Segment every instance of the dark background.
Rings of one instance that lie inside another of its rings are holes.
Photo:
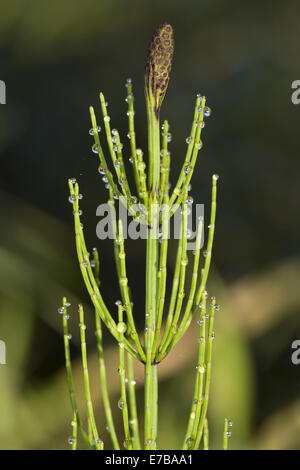
[[[300,108],[291,102],[291,83],[299,78],[299,2],[211,0],[161,1],[114,0],[14,1],[2,2],[0,20],[0,77],[7,85],[7,105],[0,105],[1,210],[0,249],[0,336],[7,344],[7,365],[0,365],[2,422],[0,426],[1,448],[64,448],[71,418],[64,377],[61,326],[56,311],[63,295],[70,297],[74,308],[74,358],[78,356],[76,302],[85,301],[88,316],[88,299],[81,281],[75,253],[71,208],[68,202],[67,178],[77,177],[84,197],[81,206],[89,247],[96,245],[100,249],[103,295],[111,308],[118,296],[110,242],[96,241],[96,207],[107,199],[91,146],[88,106],[94,104],[100,125],[99,90],[106,95],[112,128],[119,128],[126,161],[129,157],[125,92],[125,78],[131,77],[134,85],[137,145],[146,150],[146,115],[143,90],[143,77],[147,46],[155,28],[163,21],[171,22],[175,32],[175,54],[171,79],[160,117],[169,120],[173,138],[170,146],[173,166],[171,180],[174,184],[182,164],[193,113],[194,100],[197,93],[205,94],[212,113],[203,132],[204,145],[192,182],[191,194],[196,202],[209,204],[211,174],[220,174],[213,269],[208,290],[217,295],[222,307],[216,336],[215,373],[210,412],[213,445],[220,448],[222,421],[228,414],[234,421],[232,447],[281,448],[299,448],[300,405],[299,396],[299,367],[291,364],[291,342],[300,337],[299,310],[300,303],[299,284],[300,265],[298,243],[300,232],[298,205]],[[192,391],[194,360],[194,356],[183,369],[161,378],[161,447],[176,446],[182,437],[170,437],[170,428],[185,426]],[[128,242],[127,260],[137,311],[142,319],[143,299],[144,245]],[[175,253],[171,250],[169,264],[171,270]],[[177,409],[178,395],[182,396],[182,407]],[[90,349],[94,355],[93,336],[91,332]]]

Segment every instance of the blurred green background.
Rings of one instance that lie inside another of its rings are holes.
[[[88,105],[94,104],[100,121],[98,92],[103,91],[108,101],[113,127],[118,128],[124,143],[125,159],[130,156],[126,128],[125,79],[131,76],[134,84],[138,145],[146,150],[146,117],[143,93],[143,75],[147,45],[156,26],[164,21],[171,22],[175,31],[175,54],[171,80],[161,113],[162,119],[169,118],[173,139],[170,147],[173,165],[171,181],[175,182],[184,157],[196,92],[204,93],[213,112],[204,130],[204,145],[194,178],[191,194],[195,201],[209,205],[211,174],[220,173],[213,273],[209,281],[209,294],[216,295],[222,308],[217,314],[212,387],[209,415],[212,447],[221,448],[223,417],[232,418],[234,425],[230,448],[300,449],[300,367],[291,363],[291,341],[300,338],[299,173],[299,145],[300,108],[291,103],[291,82],[300,78],[298,42],[300,9],[299,1],[169,0],[101,0],[0,1],[0,77],[7,85],[7,105],[0,105],[1,220],[0,229],[0,339],[7,343],[7,365],[0,365],[0,449],[44,449],[67,448],[67,438],[71,432],[71,410],[67,394],[60,318],[56,312],[64,294],[72,303],[72,352],[74,359],[76,388],[82,398],[82,383],[79,356],[76,303],[83,301],[89,321],[90,363],[95,401],[100,401],[91,308],[81,280],[75,252],[70,205],[67,201],[67,177],[77,177],[84,197],[81,207],[89,247],[99,247],[101,262],[101,280],[105,301],[112,307],[119,296],[109,241],[96,240],[96,207],[107,199],[90,146]],[[169,358],[160,367],[159,448],[174,448],[180,445],[184,434],[193,389],[196,358],[197,332],[194,325]],[[144,245],[128,241],[127,259],[137,316],[142,324],[144,293]],[[107,334],[105,340],[114,415],[120,422],[116,350]],[[100,404],[96,409],[101,435],[106,442],[103,410]],[[142,406],[141,372],[138,368],[138,394]],[[175,252],[171,250],[169,264],[172,270]]]

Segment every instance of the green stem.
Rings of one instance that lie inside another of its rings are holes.
[[[102,331],[101,320],[99,316],[96,312],[95,314],[96,330],[97,346],[99,366],[99,370],[101,386],[102,396],[107,425],[113,446],[114,450],[119,450],[120,448],[117,437],[114,424],[109,397],[107,383],[106,370],[103,353],[102,336]]]
[[[77,417],[76,413],[74,412],[73,416],[72,427],[72,450],[76,450],[77,448],[77,432],[78,428]]]
[[[145,348],[146,355],[145,374],[145,409],[144,434],[145,448],[151,450],[156,448],[157,430],[157,366],[152,364],[152,349],[156,322],[157,308],[157,282],[158,260],[158,232],[159,210],[159,192],[160,170],[160,136],[159,119],[154,110],[154,101],[151,90],[146,90],[146,97],[148,121],[149,183],[149,219],[150,227],[148,231],[146,257],[146,300],[145,313],[146,317]]]
[[[228,430],[228,420],[229,419],[225,418],[224,423],[223,441],[223,450],[228,450],[228,441],[229,437]]]
[[[96,329],[95,333],[96,335],[99,369],[100,380],[101,386],[102,396],[107,425],[112,442],[114,450],[119,450],[120,448],[117,437],[114,424],[108,391],[107,382],[106,369],[103,351],[102,332],[102,326],[100,317],[95,310],[95,321]],[[98,250],[93,248],[95,268],[94,269],[95,277],[99,285],[100,284],[99,271],[100,268]]]
[[[128,381],[128,394],[129,398],[130,422],[131,427],[132,431],[132,442],[134,450],[141,450],[141,446],[139,434],[139,430],[137,410],[136,401],[135,387],[136,381],[135,383],[134,377],[133,358],[130,353],[127,353],[127,359]]]
[[[63,301],[63,313],[62,317],[63,325],[64,340],[65,362],[66,372],[68,388],[73,414],[76,418],[76,420],[73,420],[79,428],[83,439],[87,447],[90,449],[92,448],[87,434],[83,427],[79,414],[76,401],[73,380],[72,367],[70,351],[70,344],[69,346],[70,337],[68,329],[68,318],[67,307],[68,303],[66,298],[64,296]],[[73,443],[73,437],[72,440]]]
[[[209,433],[208,422],[206,418],[204,423],[203,440],[203,450],[209,450]]]
[[[128,410],[126,392],[126,380],[125,373],[126,375],[125,364],[124,336],[126,329],[126,325],[123,321],[123,306],[119,304],[118,307],[118,320],[119,318],[118,329],[119,329],[121,338],[119,344],[119,370],[120,382],[121,396],[119,402],[119,407],[122,412],[124,432],[125,439],[124,443],[124,447],[128,450],[132,450],[133,447],[131,438],[129,425]]]
[[[215,309],[216,304],[216,300],[213,296],[210,308],[209,319],[208,331],[207,348],[206,354],[205,375],[205,383],[203,399],[203,405],[201,410],[201,414],[195,442],[194,450],[197,450],[199,447],[203,431],[204,424],[206,417],[208,405],[210,388],[211,374],[212,349],[214,338],[214,334],[213,330]]]
[[[85,332],[86,326],[84,323],[84,313],[82,305],[79,305],[79,321],[81,346],[82,364],[83,368],[84,384],[85,394],[87,407],[88,421],[91,427],[93,437],[96,450],[103,450],[103,442],[99,438],[99,436],[95,420],[94,414],[91,394],[90,389],[90,385],[88,367],[87,356],[86,343]]]

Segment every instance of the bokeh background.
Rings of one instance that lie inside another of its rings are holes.
[[[300,108],[291,103],[291,82],[300,78],[298,41],[300,9],[299,1],[233,0],[126,0],[62,0],[42,1],[0,0],[0,77],[7,85],[7,105],[0,105],[0,215],[0,337],[7,345],[7,365],[0,365],[0,449],[44,449],[67,448],[67,439],[71,432],[71,413],[65,380],[61,319],[57,313],[63,294],[72,302],[72,348],[77,393],[82,397],[81,365],[79,358],[77,303],[84,302],[88,324],[89,353],[95,402],[100,403],[91,307],[81,280],[75,252],[71,208],[68,202],[67,177],[75,177],[80,181],[84,225],[89,246],[99,248],[101,260],[101,279],[104,297],[111,309],[119,296],[109,240],[101,243],[96,238],[96,207],[108,198],[97,170],[96,156],[92,155],[88,106],[93,103],[100,119],[98,92],[103,91],[108,101],[113,126],[120,130],[126,159],[129,155],[124,81],[130,76],[134,84],[138,146],[146,149],[146,117],[143,93],[143,75],[147,45],[156,26],[166,20],[174,26],[176,46],[171,82],[162,109],[162,119],[169,118],[173,139],[170,145],[173,165],[171,180],[174,184],[182,163],[191,121],[196,92],[204,93],[213,112],[204,130],[204,145],[193,180],[192,197],[209,208],[211,174],[220,173],[213,270],[209,282],[209,293],[217,296],[222,309],[217,313],[212,388],[209,414],[212,448],[221,448],[224,416],[234,421],[230,448],[295,449],[300,448],[300,367],[291,363],[291,341],[300,338],[299,177],[299,144]],[[178,448],[184,435],[195,375],[197,333],[195,325],[160,369],[160,387],[159,448]],[[142,327],[144,292],[144,245],[127,242],[127,258],[136,314]],[[105,346],[113,408],[116,420],[120,421],[117,363],[117,351],[107,334]],[[96,410],[102,438],[106,441],[102,404]],[[141,378],[138,371],[138,406],[142,406]],[[171,250],[169,266],[172,271],[175,252]]]

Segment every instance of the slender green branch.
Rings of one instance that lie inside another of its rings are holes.
[[[170,207],[172,207],[175,202],[176,198],[180,195],[183,183],[185,179],[188,168],[191,158],[194,147],[195,141],[195,135],[198,124],[199,117],[200,113],[199,114],[200,105],[202,98],[200,95],[197,95],[195,106],[194,115],[190,136],[186,140],[188,145],[185,160],[182,167],[179,177],[172,194],[170,198]]]
[[[99,371],[101,387],[102,396],[107,425],[114,449],[119,451],[120,447],[116,433],[112,414],[110,401],[108,392],[107,381],[106,369],[103,351],[102,334],[102,329],[100,316],[95,312],[95,318],[97,347],[99,366]],[[98,285],[100,284],[99,277],[99,257],[97,249],[94,248],[93,252],[94,254],[94,262],[95,266],[94,270]]]
[[[206,356],[205,373],[205,384],[203,400],[203,405],[201,410],[201,414],[195,442],[194,450],[197,450],[199,447],[203,431],[204,423],[206,418],[209,396],[211,376],[212,347],[215,335],[213,330],[215,309],[216,305],[216,301],[213,296],[211,303],[209,316],[208,335]]]
[[[164,202],[162,209],[163,214],[162,217],[162,223],[161,242],[159,268],[158,277],[157,314],[157,320],[156,322],[154,339],[152,349],[152,361],[154,362],[157,353],[157,349],[161,327],[166,293],[167,267],[167,252],[168,248],[169,226],[169,207],[167,203],[167,195]]]
[[[71,362],[70,347],[69,343],[71,336],[68,330],[68,323],[69,315],[67,309],[70,304],[64,296],[63,301],[63,306],[59,310],[62,316],[64,339],[65,364],[66,370],[68,389],[72,408],[73,412],[73,420],[79,428],[82,437],[85,443],[88,448],[92,448],[86,432],[83,427],[83,425],[79,415],[79,412],[77,406],[73,381],[72,366]],[[77,418],[74,421],[74,415]],[[73,444],[73,442],[70,443]]]
[[[168,150],[169,131],[169,126],[168,121],[165,120],[162,129],[162,137],[163,135],[162,143],[161,158],[162,156],[161,165],[160,173],[161,171],[160,188],[160,205],[163,201],[165,198],[169,204],[169,199],[168,195],[169,191],[168,187],[169,183],[170,161],[170,154]],[[167,198],[164,197],[167,196]]]
[[[200,314],[198,322],[199,327],[198,350],[198,356],[196,370],[196,378],[192,405],[191,409],[186,433],[183,445],[183,449],[192,449],[195,443],[196,435],[198,428],[202,404],[202,397],[204,380],[205,364],[206,329],[206,302],[204,297],[200,307]]]
[[[71,440],[72,450],[76,450],[77,448],[77,433],[78,429],[77,416],[75,412],[74,412],[73,416],[73,420],[71,424],[72,426],[72,436]]]
[[[113,336],[119,341],[119,333],[116,327],[116,325],[105,304],[102,298],[89,261],[89,255],[86,248],[82,226],[80,219],[81,212],[79,208],[79,187],[77,183],[73,186],[73,181],[69,180],[70,198],[73,204],[73,208],[75,231],[76,248],[80,267],[84,282],[89,293],[92,301],[97,312]],[[139,358],[138,354],[127,340],[125,338],[125,348],[137,357]]]
[[[171,341],[168,350],[169,352],[177,342],[180,336],[184,330],[188,321],[190,317],[190,313],[193,305],[198,280],[198,276],[200,256],[200,252],[201,240],[203,224],[202,218],[200,218],[197,229],[196,242],[196,246],[194,252],[194,261],[192,279],[188,301],[186,305],[185,311],[180,324],[178,330],[173,337]]]
[[[118,320],[119,318],[118,328],[121,338],[119,344],[119,372],[120,380],[121,396],[118,405],[122,412],[124,432],[125,439],[124,442],[124,446],[127,450],[131,450],[133,448],[132,443],[130,432],[128,413],[127,399],[126,394],[126,380],[125,373],[126,375],[125,362],[124,337],[124,334],[127,328],[126,324],[123,321],[123,307],[121,301],[118,305]]]
[[[107,141],[111,157],[118,179],[118,181],[122,189],[123,194],[130,201],[132,197],[128,183],[122,156],[122,146],[120,142],[118,131],[115,129],[111,130],[110,123],[110,118],[107,112],[107,103],[102,92],[99,96],[103,118]]]
[[[82,305],[80,303],[79,308],[79,320],[81,347],[82,361],[84,381],[85,396],[86,400],[88,420],[89,424],[91,427],[94,445],[97,450],[103,450],[103,443],[99,436],[95,419],[90,388],[90,384],[89,377],[87,356],[86,343],[85,332],[86,326],[84,322],[84,313]]]
[[[163,335],[161,341],[159,350],[161,351],[162,347],[164,346],[169,334],[173,318],[177,295],[179,283],[179,279],[181,263],[182,251],[182,237],[180,237],[178,243],[174,273],[173,277],[172,286],[171,296],[169,304],[169,308],[165,327]]]
[[[131,79],[127,79],[126,85],[127,89],[127,94],[126,101],[128,104],[128,110],[127,114],[128,118],[129,131],[128,136],[130,140],[131,154],[131,161],[133,165],[133,171],[135,180],[136,188],[140,198],[145,201],[145,196],[148,195],[147,190],[141,187],[141,182],[139,173],[138,168],[138,164],[136,144],[136,139],[134,123],[134,117],[135,113],[134,108],[134,98],[132,90],[132,83]],[[146,191],[144,195],[144,190]]]
[[[94,138],[94,144],[92,148],[94,153],[98,154],[101,166],[99,170],[103,175],[104,182],[108,184],[108,187],[112,188],[113,192],[118,198],[122,198],[122,194],[113,180],[112,174],[109,169],[100,143],[99,132],[97,131],[101,128],[97,124],[94,108],[91,105],[89,109],[90,110],[90,114],[92,126],[92,130]],[[110,120],[109,116],[106,116],[105,123]]]
[[[129,402],[130,420],[129,422],[131,426],[132,432],[132,442],[134,450],[140,450],[141,446],[139,434],[139,429],[137,409],[136,400],[136,393],[135,388],[136,382],[134,378],[133,358],[130,353],[127,353],[127,359],[128,381],[128,392]]]
[[[206,418],[204,423],[203,440],[203,450],[209,450],[209,433],[208,422]]]
[[[197,125],[195,137],[193,144],[193,149],[191,159],[183,168],[185,176],[180,193],[179,193],[176,201],[172,207],[170,213],[170,218],[176,212],[185,197],[186,192],[190,183],[195,167],[199,151],[202,148],[201,135],[202,128],[204,127],[204,119],[203,121],[204,116],[205,102],[206,98],[202,96],[202,105],[200,109]]]
[[[211,211],[207,245],[205,253],[205,260],[204,267],[201,271],[201,282],[194,299],[194,303],[189,316],[185,318],[185,323],[182,322],[180,330],[174,339],[172,346],[173,348],[184,334],[187,330],[191,322],[194,313],[197,308],[201,298],[206,289],[206,285],[211,263],[214,234],[215,229],[216,209],[217,185],[218,175],[214,174],[212,178],[212,190]]]
[[[183,301],[185,294],[185,287],[186,269],[188,264],[187,249],[187,225],[188,207],[186,203],[187,192],[185,198],[182,203],[182,229],[181,233],[182,243],[182,249],[180,265],[179,285],[175,311],[171,326],[167,336],[165,342],[162,346],[160,351],[157,357],[157,361],[161,361],[165,356],[169,350],[169,346],[173,337],[176,333],[178,329],[178,322],[180,315]]]
[[[119,220],[118,229],[119,256],[120,262],[120,279],[119,277],[120,288],[125,301],[125,305],[124,306],[126,311],[129,327],[130,325],[130,334],[132,339],[135,343],[139,354],[142,360],[146,360],[145,352],[142,347],[136,330],[135,323],[133,318],[132,309],[129,292],[128,285],[128,280],[126,270],[125,254],[124,245],[123,229],[121,220]]]

